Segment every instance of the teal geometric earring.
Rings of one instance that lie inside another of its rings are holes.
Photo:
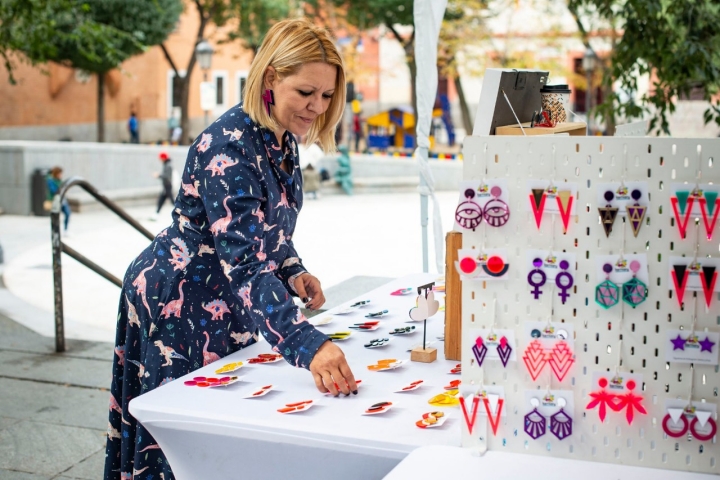
[[[634,308],[638,305],[645,301],[648,293],[647,285],[636,277],[641,265],[637,260],[633,260],[630,264],[630,269],[633,273],[633,278],[627,282],[623,284],[622,291],[623,289],[623,300]]]
[[[608,309],[618,303],[620,290],[616,284],[610,280],[610,273],[612,272],[613,268],[609,262],[603,265],[603,270],[607,275],[606,279],[597,286],[595,292],[595,301],[601,306],[606,309]]]

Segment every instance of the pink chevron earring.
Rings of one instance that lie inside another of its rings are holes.
[[[274,93],[272,89],[266,89],[262,96],[266,109],[267,114],[270,115],[270,105],[275,105],[274,98]]]

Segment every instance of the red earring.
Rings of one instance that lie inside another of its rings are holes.
[[[266,109],[267,114],[270,115],[270,105],[275,105],[274,98],[274,93],[272,89],[266,89],[262,96]]]

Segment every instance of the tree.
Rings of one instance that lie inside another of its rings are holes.
[[[96,74],[98,79],[97,141],[104,142],[104,76],[132,56],[144,52],[147,47],[161,43],[176,26],[182,7],[179,0],[47,0],[2,0],[1,37],[5,40],[4,47],[23,53],[33,63],[52,61]],[[11,66],[6,53],[3,54],[7,65]]]
[[[290,3],[297,3],[279,0],[185,0],[186,5],[192,5],[199,18],[199,24],[194,45],[205,39],[210,27],[214,25],[216,30],[227,26],[227,33],[215,39],[217,44],[223,44],[238,40],[242,41],[246,47],[255,51],[260,45],[265,34],[272,24],[288,16],[291,8]],[[161,43],[162,50],[175,75],[175,88],[180,89],[178,93],[181,112],[180,126],[183,133],[183,143],[189,131],[189,121],[188,108],[190,79],[197,61],[194,47],[186,64],[185,74],[181,75],[177,63],[165,46]]]
[[[704,115],[705,124],[715,121],[720,126],[720,100],[712,101],[720,88],[720,4],[715,0],[569,0],[568,5],[578,20],[579,29],[583,30],[581,18],[590,18],[594,15],[608,22],[612,32],[619,31],[609,59],[609,64],[602,83],[607,87],[617,81],[621,90],[631,94],[624,98],[614,92],[606,97],[598,109],[599,114],[606,117],[622,116],[628,118],[640,117],[646,112],[652,113],[650,130],[670,134],[667,116],[675,111],[677,99],[697,93],[710,104]],[[641,96],[639,104],[635,102],[634,95],[638,90],[638,78],[647,74],[652,80],[652,89]]]
[[[473,131],[473,121],[461,81],[460,71],[462,64],[461,58],[467,45],[476,43],[488,37],[485,23],[488,13],[486,0],[450,0],[447,6],[439,36],[439,44],[438,67],[443,75],[452,80],[457,92],[463,126],[468,135]]]
[[[75,43],[78,55],[85,56],[87,61],[101,61],[98,51],[109,60],[119,63],[122,59],[122,54],[117,47],[118,40],[122,37],[132,39],[130,35],[111,26],[100,24],[87,15],[87,5],[83,5],[74,0],[0,0],[0,54],[6,67],[11,85],[16,83],[14,72],[17,61],[27,61],[35,66],[52,60],[58,56],[58,44]],[[14,51],[24,55],[13,56]]]
[[[336,5],[345,9],[347,22],[362,31],[381,25],[388,29],[404,49],[406,61],[410,71],[412,107],[416,113],[417,101],[415,87],[417,72],[414,43],[415,33],[413,13],[413,0],[331,0]],[[408,26],[412,28],[410,34],[406,36],[401,35],[397,29],[397,25]],[[318,0],[306,2],[309,3],[318,3]]]

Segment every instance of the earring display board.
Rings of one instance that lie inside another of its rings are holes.
[[[458,202],[457,230],[463,232],[462,250],[475,249],[477,256],[466,256],[456,264],[462,279],[462,446],[482,451],[487,449],[720,475],[717,418],[719,374],[720,287],[715,266],[720,258],[720,221],[712,224],[720,181],[720,139],[574,137],[487,137],[467,137],[463,147],[464,175]],[[508,207],[486,208],[481,200],[484,191]]]

